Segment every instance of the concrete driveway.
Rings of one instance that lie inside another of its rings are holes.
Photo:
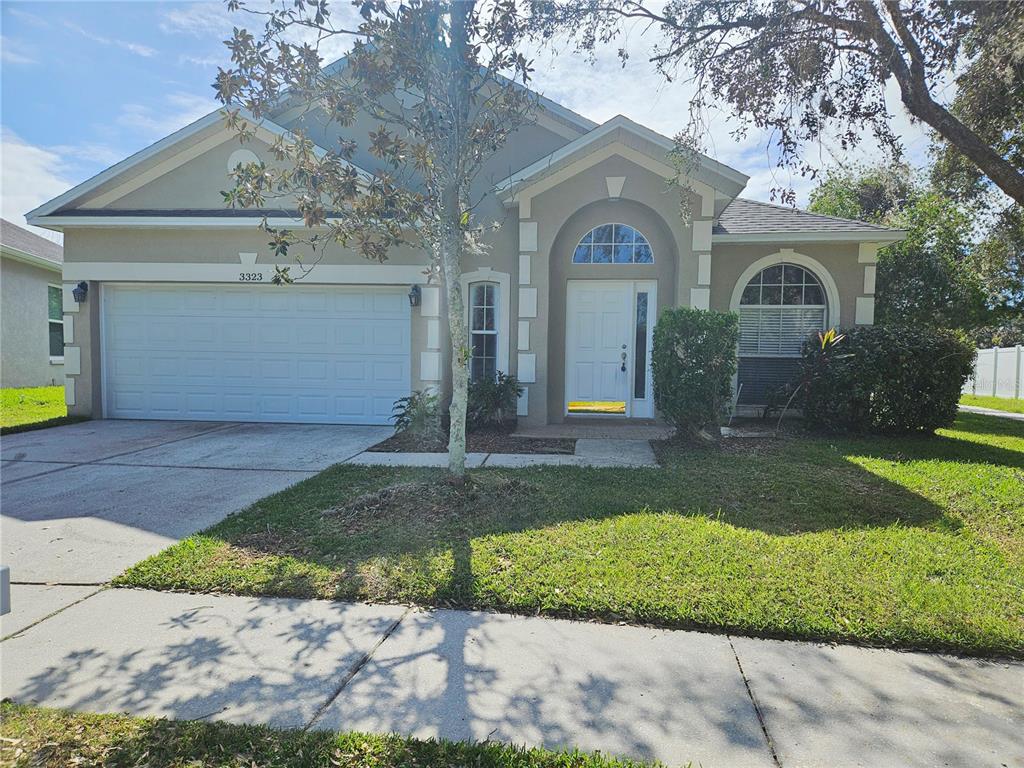
[[[136,421],[92,421],[3,437],[0,447],[2,482],[0,486],[0,561],[11,568],[16,613],[19,603],[66,605],[81,597],[82,586],[102,585],[134,563],[252,503],[357,454],[391,434],[389,427]],[[29,596],[24,587],[43,584],[65,586],[19,601],[19,592]],[[5,617],[2,633],[9,634],[16,622],[14,615]]]

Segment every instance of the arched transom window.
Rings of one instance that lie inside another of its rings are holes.
[[[573,253],[573,263],[580,264],[594,263],[599,264],[652,264],[654,260],[651,246],[644,235],[632,227],[618,222],[597,226],[583,237]]]
[[[744,289],[740,301],[740,355],[770,357],[794,357],[800,355],[801,347],[807,336],[825,328],[827,313],[826,295],[821,282],[807,269],[793,264],[783,263],[765,268],[751,279]]]

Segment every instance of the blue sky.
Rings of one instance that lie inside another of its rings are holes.
[[[3,129],[2,216],[20,223],[25,212],[216,108],[211,85],[218,65],[227,67],[228,57],[223,41],[230,35],[232,24],[246,25],[245,17],[228,13],[220,2],[4,2],[0,6],[0,88],[0,121]],[[592,66],[566,48],[555,55],[547,51],[537,54],[535,88],[598,122],[620,113],[670,136],[685,123],[688,93],[686,84],[666,84],[643,59],[650,39],[634,33],[626,40],[632,56],[625,71],[611,50]],[[708,143],[710,155],[752,176],[744,196],[768,200],[771,188],[793,185],[803,204],[811,183],[779,174],[773,167],[766,137],[753,131],[740,143],[728,136],[731,122],[721,115],[713,117]],[[811,159],[819,166],[873,158],[870,142],[854,156],[841,155],[827,141],[812,150]],[[928,143],[924,133],[901,116],[896,122],[908,140],[911,158],[920,162]],[[342,51],[326,51],[328,58]],[[894,100],[894,112],[902,113]]]

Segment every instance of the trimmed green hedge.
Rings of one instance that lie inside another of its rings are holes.
[[[803,350],[803,413],[811,424],[832,431],[892,433],[929,432],[952,424],[956,416],[962,387],[973,368],[975,349],[965,337],[953,332],[893,326],[861,326],[842,330],[843,337],[833,345],[823,345],[817,337],[808,338]]]
[[[738,318],[737,314],[681,308],[663,311],[654,330],[652,360],[655,405],[663,417],[679,431],[694,435],[709,426],[716,425],[732,394],[732,377],[736,370],[737,348],[739,339]]]

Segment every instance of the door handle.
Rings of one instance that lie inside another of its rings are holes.
[[[626,366],[627,354],[624,350],[621,355],[621,372],[626,372]]]

